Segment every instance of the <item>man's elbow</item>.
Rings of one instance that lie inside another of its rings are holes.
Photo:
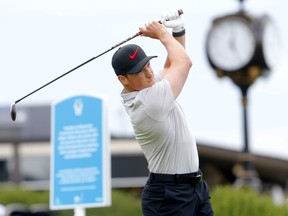
[[[191,68],[193,64],[191,59],[189,57],[189,68]]]
[[[193,64],[192,65],[192,61],[188,56],[187,59],[185,61],[185,65],[189,70],[191,68]]]

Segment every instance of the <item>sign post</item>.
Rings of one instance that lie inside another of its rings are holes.
[[[110,135],[108,132],[106,103],[103,97],[85,94],[73,96],[58,100],[52,104],[51,123],[51,162],[50,185],[50,209],[54,210],[65,209],[74,209],[75,216],[85,216],[85,207],[102,207],[111,205],[111,170],[110,166],[111,162],[110,151]]]

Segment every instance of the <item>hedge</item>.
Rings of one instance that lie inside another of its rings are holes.
[[[211,201],[215,212],[215,216],[276,216],[288,216],[288,210],[287,206],[275,206],[268,195],[260,194],[248,188],[237,188],[230,186],[216,186],[211,192]],[[140,193],[132,193],[132,190],[116,189],[112,189],[112,206],[103,208],[86,208],[86,216],[93,216],[97,215],[106,216],[137,216],[142,215]],[[36,191],[26,190],[19,188],[0,188],[0,204],[6,205],[10,203],[22,203],[28,206],[38,203],[46,203],[48,206],[49,200],[49,191]],[[73,215],[73,210],[63,210],[61,211],[53,211],[53,216],[69,216]]]
[[[217,186],[211,193],[211,200],[213,204],[215,215],[224,216],[288,216],[288,209],[286,205],[280,206],[275,206],[268,194],[260,194],[250,188],[239,188],[228,186]]]

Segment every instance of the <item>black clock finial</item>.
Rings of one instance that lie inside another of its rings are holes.
[[[243,11],[244,11],[244,1],[246,0],[239,0],[240,4],[240,10]]]

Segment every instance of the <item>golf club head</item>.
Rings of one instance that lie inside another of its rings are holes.
[[[11,118],[14,122],[16,119],[16,103],[15,102],[11,104],[10,107],[10,112]]]

